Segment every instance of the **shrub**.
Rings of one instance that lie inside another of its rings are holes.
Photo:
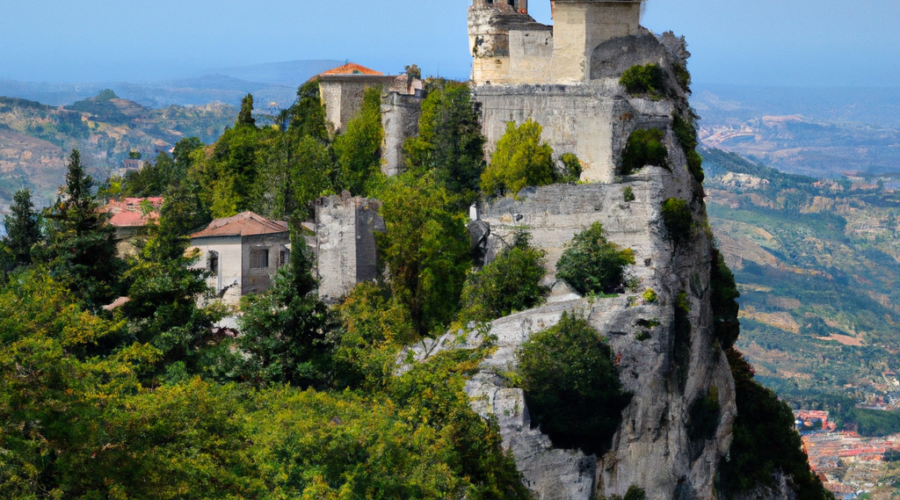
[[[579,449],[588,454],[601,454],[609,448],[611,439],[620,424],[622,411],[630,403],[631,395],[623,391],[611,348],[605,340],[583,319],[564,313],[557,325],[532,336],[518,351],[519,365],[518,372],[526,398],[533,425],[539,425],[543,433],[547,434],[556,448]]]
[[[668,169],[668,150],[662,142],[664,138],[664,132],[657,128],[650,129],[640,129],[633,131],[629,137],[623,153],[621,175],[629,175],[649,165],[659,166]]]
[[[693,220],[693,216],[687,202],[679,198],[670,198],[663,203],[662,208],[662,215],[669,239],[679,243],[686,241],[690,237]]]
[[[625,202],[630,202],[636,200],[633,190],[634,189],[630,186],[624,188],[623,193],[623,198]]]
[[[697,398],[691,405],[689,411],[690,418],[688,428],[688,433],[690,441],[695,441],[708,440],[714,437],[720,421],[720,408],[718,388],[712,385],[706,395]]]
[[[634,252],[630,249],[622,249],[617,245],[607,241],[603,234],[603,225],[595,222],[591,227],[576,235],[557,263],[557,276],[582,295],[593,294],[612,293],[624,285],[626,266],[635,264]]]
[[[740,323],[738,317],[740,307],[737,300],[741,295],[737,289],[734,276],[718,250],[714,249],[711,253],[711,269],[710,280],[714,335],[722,348],[729,349],[735,344],[740,332]]]
[[[577,156],[571,153],[566,153],[560,156],[560,160],[562,164],[562,172],[559,176],[559,181],[563,183],[576,183],[580,180],[582,172],[582,167],[581,162],[577,157]]]
[[[552,159],[552,148],[541,140],[542,127],[536,122],[529,120],[517,128],[514,122],[508,122],[505,134],[498,142],[490,164],[481,176],[481,185],[483,192],[489,195],[497,194],[504,195],[510,193],[515,194],[525,187],[553,184],[556,174]]]
[[[624,86],[627,92],[632,95],[647,94],[655,98],[659,98],[663,96],[665,84],[663,72],[659,65],[653,63],[645,65],[636,65],[626,70],[620,80],[620,84]]]
[[[646,289],[642,296],[643,300],[647,303],[656,303],[658,300],[658,296],[656,292],[652,289]]]
[[[673,131],[681,144],[687,158],[687,166],[688,170],[698,182],[702,183],[705,177],[702,167],[702,156],[696,152],[696,148],[699,144],[696,127],[692,119],[685,119],[681,114],[676,112],[673,117]]]
[[[544,251],[531,247],[529,233],[520,232],[516,234],[514,244],[502,252],[499,256],[480,271],[470,274],[463,289],[462,296],[463,310],[460,315],[461,321],[488,321],[534,307],[541,302],[544,295],[549,292],[549,288],[539,284],[546,273],[544,266]]]
[[[690,94],[691,92],[690,86],[692,82],[692,78],[690,73],[684,63],[676,63],[672,65],[672,68],[679,85],[685,93]]]

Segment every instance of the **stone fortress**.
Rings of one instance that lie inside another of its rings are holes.
[[[508,246],[515,231],[529,231],[533,245],[547,252],[547,284],[554,288],[545,305],[493,321],[486,336],[454,332],[411,348],[400,359],[424,360],[445,349],[476,346],[490,337],[496,348],[466,386],[473,408],[483,416],[497,418],[505,448],[511,452],[526,484],[538,500],[586,500],[625,494],[632,485],[642,488],[650,500],[731,499],[716,487],[717,468],[728,457],[736,408],[734,383],[726,353],[714,337],[711,298],[712,235],[708,230],[702,185],[688,169],[687,153],[675,133],[675,118],[691,114],[685,82],[679,79],[689,56],[684,39],[669,33],[657,35],[640,26],[641,0],[553,0],[554,26],[542,25],[529,16],[527,0],[474,0],[468,15],[470,47],[473,55],[472,93],[480,108],[488,156],[511,121],[519,124],[530,119],[543,126],[543,139],[552,146],[555,154],[574,153],[583,164],[582,182],[523,189],[514,197],[485,200],[473,211],[470,232],[486,263]],[[556,325],[563,313],[581,315],[608,340],[614,351],[624,387],[634,395],[608,452],[600,456],[587,456],[577,450],[558,449],[538,428],[532,428],[523,390],[509,386],[502,374],[516,367],[516,349],[534,333]],[[598,221],[610,241],[633,250],[637,262],[629,271],[635,285],[619,296],[593,299],[576,295],[555,280],[555,264],[574,235]],[[629,137],[636,129],[660,129],[668,154],[667,165],[649,165],[628,176],[621,173],[622,155]],[[345,198],[328,207],[331,228],[319,224],[319,235],[376,227],[366,201]],[[659,64],[665,81],[666,95],[629,95],[618,81],[628,68],[649,63]],[[662,203],[674,198],[688,202],[694,223],[690,235],[677,245],[663,223]],[[713,433],[693,440],[689,435],[692,403],[710,395],[718,396],[718,423]],[[752,490],[734,498],[796,499],[784,476],[775,476],[774,487]],[[689,303],[689,331],[676,327],[676,303]],[[351,217],[334,217],[338,205],[355,214]],[[409,122],[400,128],[400,135],[415,135]],[[356,233],[344,239],[364,241],[368,236]],[[383,99],[384,109],[392,110],[390,93]],[[657,300],[644,299],[645,290],[653,290]],[[400,163],[387,174],[403,171]]]

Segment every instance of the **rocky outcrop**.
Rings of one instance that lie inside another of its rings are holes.
[[[689,498],[713,498],[716,466],[728,449],[735,407],[733,382],[726,356],[713,339],[709,298],[709,239],[704,227],[706,214],[699,200],[693,204],[696,227],[688,242],[676,246],[668,237],[661,218],[662,201],[675,196],[694,200],[691,178],[683,166],[672,171],[649,166],[640,174],[614,184],[556,185],[522,191],[518,200],[504,199],[484,206],[482,220],[491,224],[491,249],[498,250],[516,229],[529,231],[536,246],[546,249],[551,282],[556,261],[572,236],[595,221],[603,224],[609,240],[634,250],[637,263],[631,270],[632,290],[615,298],[584,299],[558,285],[545,306],[493,321],[486,336],[475,333],[461,340],[456,332],[417,348],[414,355],[420,360],[447,348],[478,346],[485,338],[495,339],[496,347],[466,387],[476,412],[497,417],[506,448],[511,450],[529,488],[541,499],[589,499],[596,493],[603,495],[624,494],[632,484],[642,487],[650,499]],[[509,386],[502,374],[516,368],[516,350],[534,333],[556,325],[564,311],[584,316],[608,341],[616,354],[623,386],[634,395],[610,450],[604,457],[587,456],[576,450],[555,449],[549,438],[532,428],[522,390]],[[721,411],[720,422],[712,440],[692,443],[688,435],[691,402],[712,392],[718,394]],[[674,322],[676,296],[685,291],[691,305],[689,338],[680,338]],[[659,299],[649,304],[641,296],[646,289],[654,289]],[[624,202],[623,188],[631,187],[636,200]],[[638,335],[648,330],[649,339]],[[659,324],[648,329],[640,325]]]

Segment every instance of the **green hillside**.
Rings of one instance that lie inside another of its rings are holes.
[[[111,91],[105,90],[95,97],[63,107],[54,107],[23,99],[0,97],[0,209],[8,203],[14,191],[22,187],[33,188],[39,203],[46,203],[55,197],[56,189],[63,181],[65,166],[64,159],[72,148],[80,149],[98,177],[104,177],[107,169],[118,168],[131,151],[141,152],[146,157],[155,157],[158,151],[168,150],[182,138],[196,136],[206,143],[214,142],[222,133],[226,125],[233,123],[237,110],[233,107],[221,104],[190,107],[172,106],[160,109],[147,108],[131,101],[120,99]]]
[[[848,181],[824,181],[783,173],[721,150],[705,150],[708,212],[727,262],[734,269],[742,296],[740,349],[750,357],[759,378],[787,399],[814,405],[846,396],[858,402],[900,393],[895,373],[900,367],[896,354],[900,351],[900,336],[896,335],[900,319],[900,292],[896,285],[900,276],[900,236],[896,233],[900,217],[900,192],[877,185],[852,184]]]

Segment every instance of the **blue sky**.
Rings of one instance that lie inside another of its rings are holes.
[[[211,68],[306,59],[348,59],[388,72],[399,72],[405,64],[418,63],[427,73],[462,78],[468,77],[469,63],[466,35],[466,0],[151,0],[4,0],[0,25],[0,78],[56,82],[128,80],[158,80],[198,75]],[[687,36],[693,56],[691,67],[696,82],[784,86],[865,86],[900,87],[900,37],[895,26],[900,17],[900,0],[867,0],[860,2],[829,0],[649,0],[644,24],[656,32],[671,30]],[[549,0],[532,0],[532,14],[540,21],[549,22]]]

